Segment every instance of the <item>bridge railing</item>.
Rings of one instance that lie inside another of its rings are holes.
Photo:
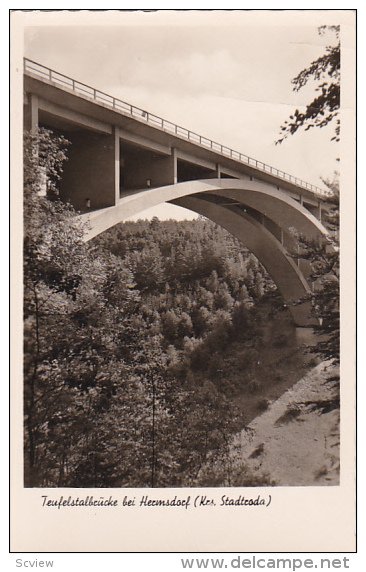
[[[147,111],[116,98],[88,85],[67,76],[27,58],[24,58],[24,74],[33,75],[50,82],[60,87],[69,89],[79,95],[90,98],[94,101],[109,107],[118,112],[129,115],[172,134],[185,139],[191,142],[211,150],[224,156],[245,164],[258,170],[267,173],[322,196],[331,194],[329,192],[263,162],[241,153],[185,128],[173,123]]]

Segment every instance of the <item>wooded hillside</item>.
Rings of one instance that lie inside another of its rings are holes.
[[[228,480],[226,464],[232,437],[305,371],[306,359],[297,347],[291,318],[268,275],[253,255],[224,230],[204,218],[191,221],[141,221],[121,224],[87,244],[82,241],[83,229],[70,206],[62,204],[57,197],[57,182],[65,157],[63,140],[43,131],[38,136],[27,136],[25,151],[25,224],[24,269],[25,297],[25,486],[52,487],[217,486]],[[244,469],[233,485],[270,484],[270,476],[251,474]],[[41,171],[45,164],[51,174],[47,197],[39,196]]]

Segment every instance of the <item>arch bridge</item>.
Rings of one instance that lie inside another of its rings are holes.
[[[151,207],[166,202],[187,208],[208,218],[223,227],[243,242],[248,249],[255,254],[276,283],[285,301],[290,302],[302,297],[311,290],[309,265],[293,256],[297,247],[292,228],[311,239],[320,240],[328,233],[322,223],[325,192],[311,184],[120,100],[30,60],[24,59],[24,127],[30,130],[42,126],[64,135],[71,143],[69,159],[65,164],[60,189],[61,198],[72,203],[90,223],[86,241],[91,239],[109,228]],[[313,324],[308,303],[289,307],[297,326],[308,326]]]

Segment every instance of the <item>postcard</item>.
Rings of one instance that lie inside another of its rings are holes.
[[[356,10],[156,10],[12,10],[11,15],[11,192],[12,210],[11,551],[20,552],[349,552],[355,551],[355,199],[355,151]]]

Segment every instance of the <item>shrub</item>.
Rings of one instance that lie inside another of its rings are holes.
[[[285,412],[282,416],[278,418],[275,424],[275,426],[277,426],[287,424],[293,421],[299,417],[302,412],[302,408],[299,405],[295,404],[289,404],[286,411]]]
[[[257,458],[261,456],[263,454],[264,450],[264,443],[260,443],[253,451],[250,455],[249,458]]]
[[[257,411],[262,412],[266,411],[269,408],[270,402],[269,400],[265,398],[262,398],[258,400],[256,406]]]

